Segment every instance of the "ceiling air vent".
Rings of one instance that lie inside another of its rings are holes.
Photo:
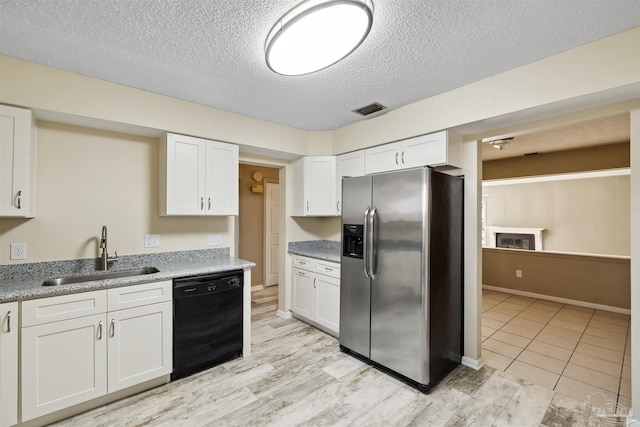
[[[383,110],[387,108],[387,107],[379,103],[375,102],[368,105],[359,108],[352,111],[363,116],[366,116]]]

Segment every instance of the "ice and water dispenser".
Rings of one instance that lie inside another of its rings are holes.
[[[363,225],[353,224],[343,224],[343,256],[362,259],[363,257]]]

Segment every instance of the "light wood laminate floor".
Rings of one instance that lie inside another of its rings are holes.
[[[428,394],[422,394],[391,377],[339,351],[337,339],[294,319],[283,319],[276,316],[277,286],[252,293],[253,356],[246,359],[237,359],[192,376],[159,387],[57,423],[58,426],[299,426],[490,426],[494,425],[531,426],[599,425],[584,402],[512,374],[486,366],[478,371],[460,366]]]

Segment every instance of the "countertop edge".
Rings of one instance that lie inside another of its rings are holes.
[[[158,267],[160,271],[152,274],[71,284],[56,286],[43,286],[42,282],[47,278],[32,278],[24,279],[24,283],[16,284],[22,280],[17,279],[5,286],[0,281],[0,303],[19,302],[35,299],[122,287],[130,286],[184,277],[237,270],[245,270],[257,266],[253,262],[230,257],[221,259],[216,262],[208,261],[207,266],[200,263],[191,264],[187,263],[160,265]]]

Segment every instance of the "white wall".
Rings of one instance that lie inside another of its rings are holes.
[[[522,227],[545,228],[543,232],[543,249],[551,251],[630,256],[630,176],[626,175],[592,178],[517,184],[492,185],[483,187],[483,194],[487,199],[487,226]]]

